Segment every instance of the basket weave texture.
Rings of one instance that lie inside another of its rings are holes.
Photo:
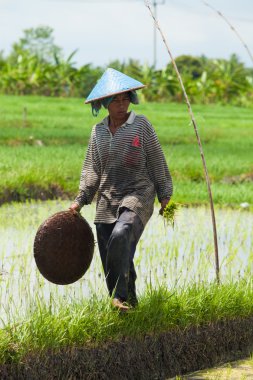
[[[94,249],[94,236],[91,228],[86,220],[78,213],[74,213],[70,211],[62,211],[53,215],[41,224],[36,234],[34,242],[34,256],[36,264],[41,274],[50,282],[60,285],[65,285],[73,283],[82,277],[88,269],[92,261]]]

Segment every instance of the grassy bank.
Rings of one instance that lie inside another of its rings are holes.
[[[11,200],[23,200],[31,198],[43,199],[64,196],[73,197],[77,192],[80,172],[92,125],[106,114],[104,110],[98,119],[92,117],[90,107],[82,105],[84,100],[35,97],[0,96],[0,173],[1,177],[0,192],[1,203]],[[253,176],[252,157],[253,130],[252,123],[253,109],[240,108],[227,106],[205,106],[195,105],[194,110],[203,144],[214,195],[214,200],[216,204],[237,206],[244,202],[250,202],[253,198],[252,180]],[[196,140],[185,105],[149,103],[132,107],[136,112],[145,114],[155,127],[167,159],[174,181],[174,200],[183,203],[199,204],[208,202],[201,160]]]
[[[112,310],[108,299],[101,299],[96,296],[80,303],[73,300],[71,304],[66,304],[63,298],[61,303],[56,304],[52,301],[48,307],[42,300],[35,297],[26,318],[12,325],[0,330],[0,363],[7,363],[19,361],[28,354],[32,354],[55,349],[87,346],[94,347],[100,344],[135,337],[141,338],[146,335],[158,334],[178,328],[182,330],[190,326],[200,326],[207,323],[238,318],[245,318],[253,315],[253,291],[252,280],[242,280],[238,282],[224,284],[220,286],[216,284],[199,284],[171,290],[161,287],[157,289],[149,288],[142,297],[136,310],[125,315],[119,315],[117,311]]]

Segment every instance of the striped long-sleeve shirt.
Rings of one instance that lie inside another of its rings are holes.
[[[160,201],[171,197],[172,193],[172,179],[162,150],[156,134],[152,126],[145,116],[141,115],[137,115],[132,111],[129,116],[128,120],[112,135],[109,128],[109,117],[107,117],[100,123],[94,126],[92,131],[87,153],[82,169],[79,189],[79,193],[75,200],[81,207],[86,204],[90,204],[97,192],[97,203],[95,223],[112,223],[116,221],[120,207],[127,207],[136,213],[142,221],[144,226],[152,215],[154,206],[155,194]]]

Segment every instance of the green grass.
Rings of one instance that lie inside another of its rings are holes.
[[[1,257],[0,286],[1,319],[0,340],[0,362],[4,363],[21,360],[27,353],[47,349],[100,343],[107,340],[116,340],[122,337],[150,334],[226,318],[244,317],[253,314],[252,253],[252,213],[217,208],[217,216],[222,286],[212,283],[215,276],[210,211],[205,209],[179,209],[173,232],[164,226],[157,210],[139,243],[135,261],[138,275],[137,283],[141,303],[134,313],[124,316],[119,315],[111,309],[105,289],[100,286],[104,281],[97,252],[87,277],[64,289],[48,283],[36,272],[31,252],[36,229],[50,214],[68,207],[68,203],[31,204],[7,205],[0,208]],[[84,106],[81,99],[62,99],[35,97],[0,96],[0,196],[6,191],[17,192],[25,198],[33,185],[46,189],[54,184],[74,196],[77,191],[80,172],[92,125],[98,120],[92,117],[89,106]],[[253,190],[248,173],[252,175],[253,109],[216,106],[198,106],[193,107],[196,116],[212,183],[215,204],[237,206],[242,202],[252,203]],[[145,114],[153,124],[161,141],[174,181],[174,201],[179,203],[208,204],[208,198],[199,151],[185,105],[173,104],[144,104],[134,107],[136,112]],[[90,224],[94,218],[94,204],[83,211]],[[24,126],[23,112],[25,106],[29,112]]]
[[[66,304],[63,298],[61,303],[56,305],[52,302],[48,306],[41,300],[35,297],[30,312],[22,322],[6,327],[0,331],[0,363],[18,361],[30,352],[42,351],[48,349],[57,349],[63,347],[76,347],[90,344],[94,345],[103,342],[117,340],[123,337],[140,337],[147,334],[156,334],[176,328],[184,328],[191,325],[199,325],[208,322],[239,317],[246,317],[253,314],[253,291],[252,280],[247,281],[241,280],[240,282],[228,283],[221,286],[214,284],[200,284],[170,291],[162,286],[156,289],[149,288],[143,296],[137,309],[126,315],[121,315],[110,307],[110,301],[105,298],[101,299],[96,296],[81,303],[73,300],[71,304]]]
[[[69,201],[49,201],[6,204],[0,208],[0,233],[1,237],[0,254],[0,302],[1,306],[0,325],[0,362],[19,361],[27,353],[52,348],[67,347],[91,344],[99,344],[104,341],[156,333],[179,327],[200,324],[218,319],[242,317],[253,315],[252,232],[253,219],[251,212],[217,208],[217,219],[218,241],[220,252],[221,287],[215,283],[214,254],[210,215],[209,209],[180,207],[176,214],[174,230],[165,224],[163,217],[159,216],[157,207],[140,240],[135,255],[135,265],[137,273],[137,288],[140,304],[133,314],[122,316],[111,310],[97,245],[90,268],[81,280],[67,286],[58,286],[45,280],[38,271],[32,254],[34,237],[39,226],[47,217],[68,207]],[[95,213],[95,203],[82,209],[83,215],[92,227]]]
[[[20,194],[26,197],[33,196],[27,194],[32,186],[39,186],[46,189],[52,186],[57,186],[66,192],[74,196],[78,190],[80,172],[91,130],[92,125],[106,115],[105,109],[97,119],[91,115],[90,107],[83,104],[83,100],[75,99],[32,97],[0,96],[0,174],[1,178],[0,195],[7,191]],[[253,127],[252,123],[253,109],[228,106],[213,106],[194,105],[193,109],[195,114],[206,158],[209,174],[211,178],[214,200],[216,204],[238,206],[243,202],[252,203],[253,195],[252,177],[253,169],[252,163]],[[145,114],[154,125],[166,156],[174,181],[174,201],[191,204],[208,203],[208,198],[201,159],[193,128],[185,105],[166,103],[167,104],[148,103],[132,107],[136,112]],[[27,119],[24,121],[24,106],[27,110]]]

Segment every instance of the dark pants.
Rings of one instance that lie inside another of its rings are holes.
[[[143,225],[139,217],[132,211],[126,208],[123,208],[120,213],[118,220],[114,223],[110,224],[98,223],[96,225],[98,244],[103,267],[110,296],[117,298],[123,301],[128,301],[133,304],[137,303],[135,283],[137,277],[134,266],[133,260],[137,244],[144,229]]]

